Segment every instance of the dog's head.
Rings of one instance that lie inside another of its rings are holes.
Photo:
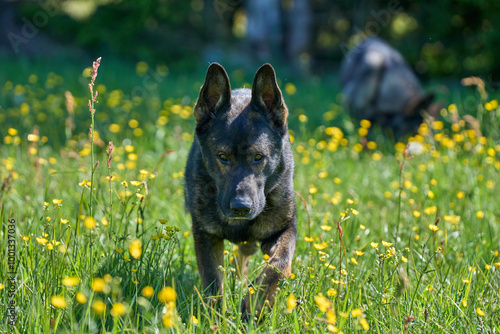
[[[213,62],[208,69],[205,81],[200,91],[199,97],[194,108],[194,114],[196,121],[196,134],[202,155],[202,162],[206,170],[215,182],[217,203],[221,214],[227,218],[230,223],[236,224],[240,221],[253,219],[263,211],[266,203],[266,195],[278,184],[284,163],[282,152],[285,141],[289,140],[286,122],[288,111],[277,83],[273,66],[266,64],[260,67],[255,76],[252,89],[239,89],[231,91],[229,79],[223,67]]]

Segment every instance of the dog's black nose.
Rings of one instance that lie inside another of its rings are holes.
[[[230,203],[231,212],[236,216],[237,216],[241,217],[246,216],[250,213],[251,209],[251,205],[249,202],[241,200],[236,199],[232,199]]]

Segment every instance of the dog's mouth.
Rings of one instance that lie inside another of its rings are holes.
[[[227,216],[228,219],[237,220],[249,220],[252,218],[250,217],[239,217]]]
[[[228,213],[224,212],[223,214],[230,224],[243,224],[250,221],[255,219],[257,217],[256,216],[253,212],[249,213],[246,215],[235,215],[231,213]]]
[[[249,214],[244,216],[237,216],[230,214],[224,214],[225,218],[228,219],[230,223],[233,222],[237,224],[238,223],[249,221],[255,218],[253,214]]]

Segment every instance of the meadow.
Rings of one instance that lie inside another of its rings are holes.
[[[224,290],[217,307],[201,290],[190,227],[191,219],[184,209],[183,172],[194,129],[192,109],[206,70],[185,74],[163,66],[152,67],[144,62],[133,65],[103,59],[90,92],[93,73],[90,64],[13,62],[4,72],[0,88],[0,204],[1,228],[0,289],[1,328],[13,333],[237,333],[241,332],[280,333],[497,333],[500,329],[500,213],[498,204],[500,175],[500,109],[495,91],[479,79],[470,79],[471,86],[453,90],[436,120],[425,120],[413,136],[404,141],[394,141],[367,121],[352,121],[344,112],[335,78],[301,80],[276,71],[290,111],[290,132],[296,163],[295,184],[298,219],[298,241],[291,277],[281,281],[274,308],[256,321],[244,323],[240,320],[240,301],[252,290],[238,278],[234,265],[237,246],[225,243]],[[254,73],[238,69],[229,72],[233,88],[248,85]],[[259,252],[250,262],[249,279],[255,278],[265,265],[266,257]],[[15,240],[15,257],[12,263],[7,255],[11,239]]]

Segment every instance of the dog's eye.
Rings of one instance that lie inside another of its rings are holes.
[[[227,155],[223,154],[219,154],[218,156],[218,160],[219,159],[221,163],[226,164],[230,163],[229,162]]]
[[[254,158],[254,162],[259,162],[263,161],[263,157],[264,158],[262,154],[256,154]]]

